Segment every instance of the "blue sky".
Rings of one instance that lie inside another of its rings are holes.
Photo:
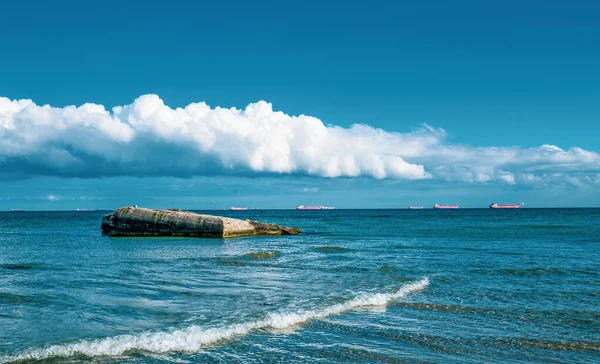
[[[0,113],[0,209],[18,208],[37,209],[108,208],[134,203],[156,207],[221,208],[237,204],[283,208],[301,204],[331,204],[341,207],[404,207],[408,204],[459,203],[463,206],[486,206],[490,201],[526,202],[528,206],[600,205],[600,145],[600,67],[600,6],[594,2],[523,1],[485,2],[478,1],[370,2],[255,2],[129,1],[125,3],[114,1],[4,2],[0,16],[0,96],[8,99]],[[243,109],[262,100],[272,104],[272,111],[215,116],[219,123],[165,111],[157,116],[148,109],[185,107],[191,103],[206,102],[214,112],[216,107]],[[79,110],[76,116],[61,108],[88,103],[103,105],[110,120],[112,107],[132,105],[116,124],[100,129],[96,109]],[[326,128],[318,142],[306,137],[315,132],[309,119],[281,120],[276,111],[292,116],[308,115],[319,119]],[[26,99],[57,108],[49,112],[12,101]],[[271,139],[250,131],[268,126],[276,129]],[[245,124],[232,134],[222,126]],[[368,125],[370,129],[350,129],[356,123]],[[135,100],[148,93],[161,98]],[[321,150],[317,158],[306,150]],[[434,131],[422,131],[424,122]],[[288,151],[284,161],[276,157]]]

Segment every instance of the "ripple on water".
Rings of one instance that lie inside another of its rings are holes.
[[[550,267],[546,268],[542,267],[535,267],[537,268],[519,269],[514,268],[506,269],[496,269],[485,271],[484,272],[488,272],[492,274],[511,275],[524,277],[533,276],[559,275],[567,275],[568,273],[566,270],[558,268]]]
[[[276,251],[261,251],[249,253],[242,255],[243,258],[254,260],[264,260],[275,259],[279,256],[279,252],[275,250]]]
[[[455,275],[436,275],[432,277],[432,280],[438,283],[445,284],[451,284],[457,282],[462,281],[466,278]]]
[[[62,270],[61,268],[53,267],[45,265],[32,263],[9,263],[7,264],[0,264],[0,268],[10,270]]]
[[[225,266],[245,266],[249,263],[242,261],[241,261],[229,258],[219,258],[218,260],[218,264]]]
[[[525,350],[533,348],[556,351],[593,352],[600,351],[600,343],[594,341],[584,340],[562,341],[516,337],[512,338],[498,337],[474,338],[467,338],[463,337],[457,338],[411,332],[406,332],[402,330],[381,330],[370,327],[368,328],[355,328],[355,334],[368,338],[381,337],[393,342],[407,342],[442,353],[463,354],[465,347],[477,350],[472,354],[486,355],[489,349],[494,349],[505,350],[508,348]],[[325,325],[333,325],[336,323],[326,322]],[[515,355],[521,355],[517,351]]]
[[[29,264],[0,264],[0,268],[2,268],[10,270],[28,270],[33,268],[33,266]]]
[[[513,256],[524,256],[525,254],[517,252],[505,251],[495,251],[491,253],[498,255]]]
[[[344,247],[336,246],[324,246],[316,248],[317,251],[327,253],[340,253],[350,251],[350,249]]]
[[[557,351],[600,351],[600,343],[586,340],[569,342],[565,341],[558,341],[538,339],[524,338],[499,338],[495,340],[508,346],[527,347]]]
[[[387,265],[383,265],[379,267],[378,270],[382,272],[387,272],[391,273],[396,272],[396,269],[394,267]]]
[[[459,313],[464,312],[478,313],[482,313],[484,309],[465,306],[455,305],[433,304],[414,302],[393,302],[389,304],[391,305],[406,308],[413,308],[421,310],[425,310],[442,311]]]
[[[19,304],[32,303],[37,301],[36,297],[31,296],[21,295],[8,293],[6,292],[0,292],[0,303]]]

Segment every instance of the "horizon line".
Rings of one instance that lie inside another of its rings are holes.
[[[246,210],[232,210],[229,208],[212,208],[204,209],[200,208],[186,209],[179,209],[183,211],[230,211],[240,213],[240,212],[257,211],[324,211],[347,210],[429,210],[480,210],[498,210],[493,208],[487,207],[462,207],[455,209],[436,209],[432,207],[424,207],[421,209],[411,209],[407,207],[385,207],[341,208],[318,210],[298,210],[295,208],[249,208]],[[43,210],[13,209],[15,210],[0,210],[0,212],[83,212],[99,212],[114,211],[119,208],[114,209],[79,209]],[[522,207],[518,209],[600,209],[600,206],[565,206],[535,207]],[[126,207],[127,206],[122,206],[118,208]],[[498,209],[499,210],[508,210],[506,209]],[[516,210],[514,209],[507,209],[510,210]]]

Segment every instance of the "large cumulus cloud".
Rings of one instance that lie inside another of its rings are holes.
[[[394,133],[359,124],[346,128],[325,125],[317,118],[305,115],[291,116],[273,109],[271,104],[262,101],[248,105],[245,109],[210,107],[203,102],[190,104],[184,108],[169,108],[157,95],[143,95],[129,105],[116,107],[109,111],[102,105],[93,104],[55,108],[47,105],[39,106],[30,100],[11,100],[0,97],[0,176],[7,178],[23,178],[36,175],[87,177],[118,176],[171,176],[182,177],[217,174],[249,175],[272,174],[299,174],[322,177],[366,177],[415,180],[432,178],[472,183],[496,181],[508,184],[530,184],[561,183],[584,184],[597,183],[600,178],[600,156],[596,153],[576,148],[564,150],[552,145],[545,145],[538,148],[476,148],[445,143],[445,132],[426,125],[410,133]]]

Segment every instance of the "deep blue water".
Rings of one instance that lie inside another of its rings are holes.
[[[0,212],[0,361],[42,358],[53,363],[93,360],[104,362],[322,362],[587,362],[600,361],[600,209],[523,209],[517,210],[372,210],[211,212],[298,227],[304,231],[302,235],[224,240],[181,238],[108,238],[100,234],[101,212]]]

